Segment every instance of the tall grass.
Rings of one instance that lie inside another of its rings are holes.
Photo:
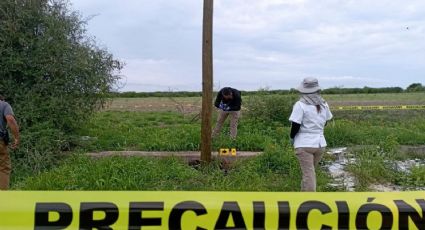
[[[396,183],[404,187],[408,190],[417,189],[417,188],[421,188],[421,190],[425,190],[425,166],[416,166],[412,168],[407,172],[400,173],[398,178],[397,179]]]
[[[176,113],[150,113],[128,112],[104,112],[96,115],[88,125],[82,128],[79,132],[81,136],[90,136],[91,139],[84,141],[78,140],[74,143],[87,151],[116,150],[135,150],[158,151],[195,151],[199,150],[200,142],[200,122],[193,122],[188,118],[181,117]],[[235,147],[241,150],[245,150],[256,151],[263,150],[266,144],[280,141],[286,137],[288,130],[281,125],[276,127],[264,126],[243,118],[239,122],[237,142],[229,140],[229,126],[226,124],[218,138],[214,140],[214,148],[217,149],[221,147]]]
[[[191,151],[199,150],[200,136],[200,121],[192,122],[190,118],[180,116],[176,113],[171,112],[153,113],[127,112],[110,112],[97,113],[88,124],[79,131],[79,135],[93,137],[87,141],[78,140],[74,143],[87,151],[120,150],[175,151]],[[325,130],[325,135],[330,147],[357,145],[377,145],[391,136],[401,145],[415,145],[425,143],[425,116],[406,117],[395,122],[390,119],[392,115],[388,114],[388,119],[376,120],[372,119],[368,120],[362,119],[357,120],[341,117],[336,112],[334,121],[329,122]],[[214,150],[223,147],[235,147],[240,150],[253,151],[263,151],[268,144],[288,145],[289,127],[289,122],[277,121],[259,121],[243,114],[240,120],[237,140],[234,142],[230,141],[228,124],[226,123],[220,136],[214,140]]]
[[[368,191],[371,184],[382,184],[393,183],[396,179],[397,174],[396,167],[393,156],[383,151],[379,148],[373,147],[365,147],[365,148],[355,151],[354,154],[356,161],[351,163],[348,167],[348,170],[355,176],[356,180],[356,191]]]
[[[91,159],[84,155],[78,154],[68,159],[59,167],[48,172],[32,177],[15,185],[13,189],[34,190],[173,190],[182,190],[197,191],[201,190],[216,191],[299,191],[300,178],[300,172],[296,158],[292,149],[273,146],[269,146],[265,153],[258,157],[239,161],[227,171],[221,169],[217,161],[208,166],[196,169],[173,157],[161,159],[130,157],[126,158],[118,157],[112,157],[100,159]],[[318,191],[327,191],[329,179],[327,175],[319,169],[318,180]]]
[[[269,99],[257,98],[267,104],[266,108],[257,101],[251,102],[268,111],[243,112],[239,125],[237,141],[230,141],[228,124],[225,125],[221,135],[213,141],[213,150],[217,151],[220,147],[235,147],[240,151],[263,151],[262,156],[238,162],[227,172],[221,171],[219,162],[215,162],[208,167],[195,169],[175,158],[160,159],[140,158],[121,158],[117,157],[94,160],[80,154],[73,154],[58,167],[52,169],[58,162],[59,156],[46,147],[46,154],[28,149],[21,150],[14,158],[15,169],[12,186],[16,189],[58,190],[174,190],[298,191],[300,179],[299,166],[288,140],[289,132],[289,124],[287,117],[293,105],[288,101],[277,101],[275,96],[268,96]],[[380,148],[367,148],[355,153],[358,160],[348,168],[357,177],[359,190],[368,190],[369,185],[375,183],[394,183],[409,186],[423,183],[422,168],[414,169],[410,174],[401,174],[394,171],[393,163],[397,156],[398,145],[416,145],[425,143],[425,118],[422,111],[366,112],[360,111],[346,112],[334,111],[335,119],[328,123],[325,132],[329,147],[360,145],[380,146]],[[200,121],[192,121],[191,117],[174,112],[127,112],[106,111],[95,114],[89,122],[80,129],[71,146],[64,146],[68,149],[73,146],[74,152],[87,152],[113,150],[181,151],[198,151],[200,146]],[[50,133],[49,129],[41,130],[38,136],[23,138],[23,147],[27,146],[24,141],[38,143],[44,146],[61,146],[61,133]],[[330,179],[325,171],[318,169],[318,191],[334,191],[327,185]],[[34,171],[34,166],[40,170]]]

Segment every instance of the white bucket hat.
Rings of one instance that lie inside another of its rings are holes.
[[[301,93],[309,94],[310,93],[314,93],[322,89],[320,87],[318,81],[316,78],[308,77],[309,78],[305,78],[298,87],[297,90]]]

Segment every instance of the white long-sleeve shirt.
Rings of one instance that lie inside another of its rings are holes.
[[[307,147],[314,148],[321,148],[327,146],[326,140],[324,136],[324,128],[327,121],[331,120],[333,116],[327,104],[326,103],[319,114],[315,105],[308,105],[302,102],[298,101],[293,107],[292,113],[289,119],[291,122],[295,122],[301,125],[300,130],[297,134],[294,139],[294,147],[297,148]]]

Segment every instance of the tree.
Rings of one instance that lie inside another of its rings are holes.
[[[82,20],[79,14],[70,10],[68,1],[63,0],[0,0],[0,94],[5,96],[7,101],[12,105],[21,128],[21,147],[12,154],[16,171],[20,172],[18,178],[23,178],[28,175],[50,168],[60,159],[58,155],[64,148],[68,149],[76,129],[82,125],[97,109],[104,105],[110,92],[119,79],[119,72],[124,64],[114,59],[107,50],[99,48],[91,37],[87,36],[85,28],[86,21]],[[12,180],[20,180],[13,177]]]
[[[109,92],[119,79],[118,72],[122,67],[122,63],[114,59],[112,55],[106,50],[99,48],[92,39],[86,33],[85,27],[86,23],[77,12],[70,11],[68,2],[63,0],[1,0],[0,8],[0,91],[13,106],[22,127],[27,128],[41,122],[48,122],[54,127],[67,133],[71,132],[83,122],[98,108],[104,104]]]
[[[414,92],[425,91],[425,87],[424,86],[423,87],[421,83],[414,83],[410,85],[409,85],[406,90],[408,92]]]

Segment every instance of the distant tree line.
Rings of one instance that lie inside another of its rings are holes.
[[[395,87],[375,88],[368,87],[358,88],[341,88],[335,87],[333,88],[329,88],[322,91],[323,94],[368,94],[387,93],[402,93],[406,91],[403,88],[399,87]]]
[[[420,83],[413,83],[405,89],[398,87],[392,87],[374,88],[370,87],[356,88],[346,88],[336,87],[324,89],[322,90],[322,94],[368,94],[391,93],[398,93],[421,92],[425,92],[425,87]],[[132,98],[161,97],[197,97],[202,96],[202,92],[177,91],[175,92],[171,91],[163,92],[160,91],[156,92],[137,92],[132,91],[128,92],[111,92],[111,97]],[[242,91],[242,95],[246,96],[255,95],[282,95],[295,94],[298,92],[294,89],[286,90],[270,90],[266,88],[253,91]]]

